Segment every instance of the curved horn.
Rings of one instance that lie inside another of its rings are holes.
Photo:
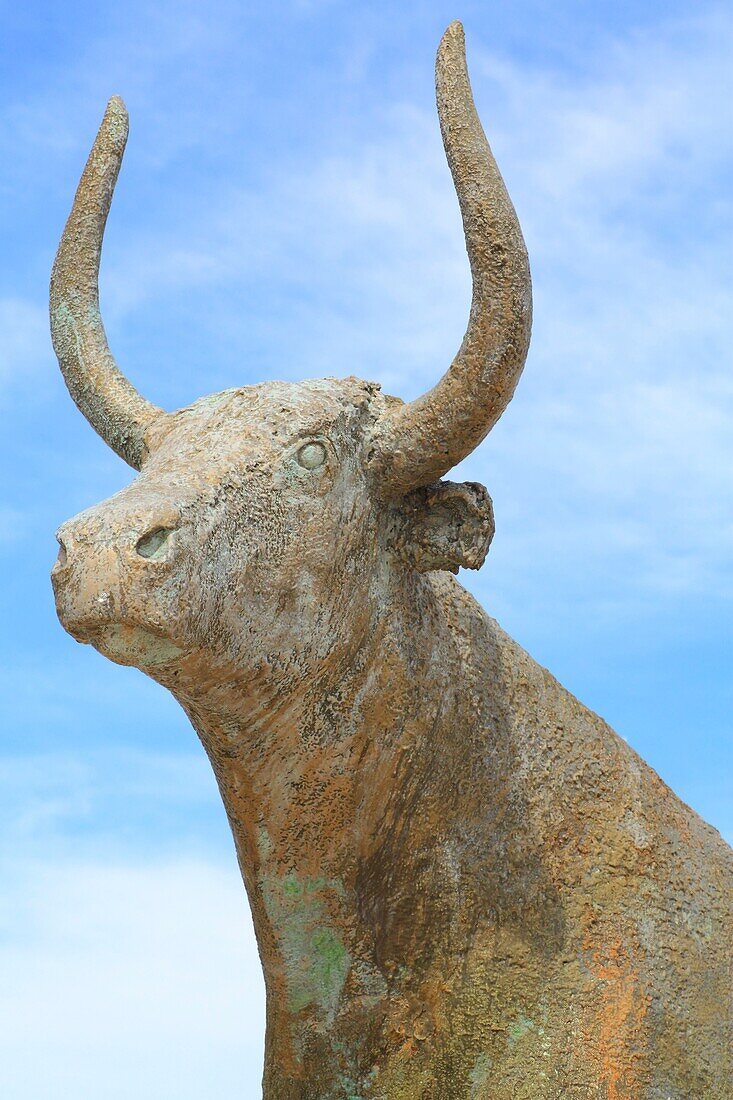
[[[511,400],[527,355],[531,326],[531,284],[528,258],[519,223],[476,112],[466,67],[464,33],[460,22],[450,24],[441,41],[436,60],[436,95],[444,147],[459,200],[473,283],[473,294],[468,326],[461,347],[446,374],[433,389],[407,405],[393,407],[380,428],[377,446],[389,491],[399,492],[423,486],[442,476],[481,443]]]
[[[139,469],[146,453],[144,435],[147,427],[163,412],[140,395],[119,370],[109,348],[99,309],[98,274],[104,230],[128,134],[128,116],[122,99],[113,96],[109,103],[83,173],[59,247],[51,276],[50,307],[52,341],[67,386],[80,411],[109,446],[135,469]]]

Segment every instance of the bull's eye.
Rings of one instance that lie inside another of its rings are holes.
[[[323,465],[327,459],[327,452],[325,446],[321,443],[316,441],[312,441],[301,447],[297,453],[297,462],[304,468],[308,470],[313,470]]]
[[[142,537],[137,544],[136,550],[139,555],[147,559],[158,560],[164,556],[165,551],[165,547],[171,533],[171,529],[162,527],[159,527]]]

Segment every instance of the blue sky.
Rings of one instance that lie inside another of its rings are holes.
[[[48,578],[57,524],[126,483],[130,473],[85,424],[65,392],[46,334],[47,281],[57,241],[85,158],[109,94],[123,94],[131,114],[131,137],[107,233],[101,288],[109,338],[122,367],[151,400],[172,409],[216,389],[268,379],[358,374],[408,399],[431,385],[446,367],[463,333],[470,291],[457,208],[441,149],[432,98],[433,55],[446,23],[464,20],[476,100],[525,229],[534,272],[536,321],[529,363],[510,411],[460,473],[487,485],[495,501],[498,533],[486,566],[463,580],[522,645],[619,731],[695,809],[733,841],[731,619],[733,608],[733,76],[733,11],[729,4],[612,2],[349,3],[71,3],[0,3],[4,55],[0,78],[0,383],[2,491],[0,503],[0,1092],[6,1100],[257,1097],[263,1032],[262,985],[232,845],[206,761],[183,714],[158,686],[72,642],[56,623]]]

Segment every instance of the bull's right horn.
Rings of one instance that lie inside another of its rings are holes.
[[[139,469],[146,454],[144,435],[150,425],[163,411],[142,397],[119,370],[109,348],[99,309],[98,274],[104,230],[128,134],[128,115],[122,99],[113,96],[109,103],[83,173],[59,247],[51,276],[50,307],[52,341],[66,384],[77,406],[92,426],[111,448],[135,469]]]

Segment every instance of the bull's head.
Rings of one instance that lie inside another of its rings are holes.
[[[476,114],[467,74],[462,27],[455,22],[444,34],[437,58],[437,100],[444,145],[459,198],[473,280],[473,298],[467,332],[452,365],[432,390],[408,404],[382,394],[376,385],[353,378],[249,386],[214,395],[170,414],[143,399],[119,370],[110,352],[99,312],[98,273],[104,228],[127,137],[127,116],[122,100],[112,98],[89,158],[57,256],[51,283],[51,321],[54,346],[71,396],[100,436],[140,474],[127,489],[61,526],[59,558],[53,572],[59,617],[71,634],[121,663],[135,664],[170,682],[182,662],[193,661],[199,678],[219,662],[308,669],[309,659],[334,660],[335,638],[354,640],[367,629],[376,605],[384,606],[394,586],[423,571],[481,566],[493,532],[490,500],[481,486],[444,483],[438,480],[481,442],[510,401],[526,357],[531,325],[531,296],[528,260],[518,221]]]

